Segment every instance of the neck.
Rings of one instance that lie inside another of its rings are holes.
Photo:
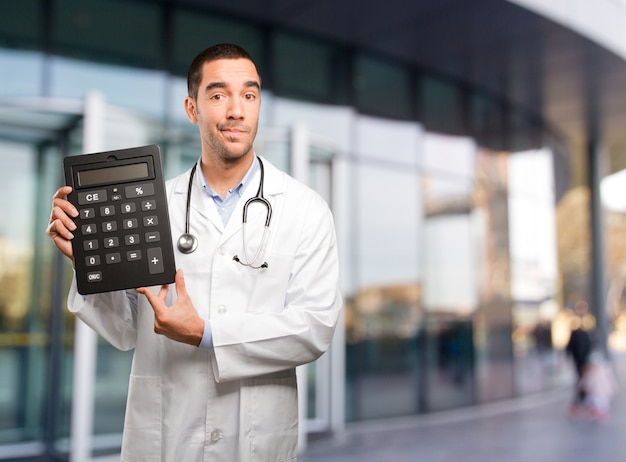
[[[205,179],[209,186],[223,198],[225,198],[228,191],[238,185],[249,169],[254,159],[253,153],[231,162],[221,162],[214,159],[207,159],[207,156],[202,156],[201,163],[201,169]]]

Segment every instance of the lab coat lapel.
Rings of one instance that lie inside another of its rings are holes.
[[[197,168],[193,180],[191,202],[190,206],[192,210],[197,212],[205,218],[209,220],[214,227],[221,232],[223,232],[224,227],[214,202],[210,195],[203,189],[201,180],[199,176],[203,173]],[[187,194],[188,180],[188,176],[185,181],[177,183],[176,190],[176,194]],[[193,227],[193,217],[190,221]]]

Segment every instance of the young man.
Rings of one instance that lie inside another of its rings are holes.
[[[199,127],[202,152],[198,163],[187,172],[167,182],[169,212],[174,243],[185,233],[186,211],[190,206],[189,232],[198,242],[175,249],[177,272],[174,287],[167,286],[80,296],[73,282],[68,298],[68,308],[118,349],[135,349],[130,381],[122,451],[122,461],[296,461],[298,415],[295,367],[317,359],[329,346],[342,304],[338,286],[338,261],[333,220],[326,203],[317,194],[254,154],[252,145],[257,131],[261,97],[261,81],[255,64],[246,51],[237,46],[220,44],[203,51],[193,60],[188,77],[189,94],[184,103],[189,120]],[[78,210],[64,198],[72,189],[66,186],[56,192],[47,233],[61,253],[72,259],[71,241]],[[269,205],[256,201],[247,206],[245,232],[242,218],[246,202],[261,192]]]

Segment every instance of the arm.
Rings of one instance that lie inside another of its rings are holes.
[[[126,350],[134,347],[136,334],[137,300],[135,293],[130,295],[123,291],[91,295],[84,297],[77,292],[76,281],[74,276],[68,296],[68,309],[118,349]],[[71,241],[74,237],[72,232],[77,228],[73,220],[79,215],[78,210],[65,198],[73,189],[69,186],[64,186],[57,190],[53,197],[52,209],[46,233],[57,249],[73,263],[73,254]]]
[[[306,204],[297,204],[298,208],[282,206],[288,210],[284,215],[283,234],[279,234],[279,250],[293,252],[292,257],[284,275],[288,279],[285,291],[279,291],[270,282],[259,275],[259,283],[255,285],[255,292],[247,309],[229,311],[228,315],[212,317],[210,323],[213,336],[214,352],[214,369],[218,382],[266,374],[292,368],[315,360],[329,348],[342,305],[342,300],[339,290],[339,268],[335,233],[331,213],[320,197],[316,196]],[[223,286],[222,293],[232,295],[243,282],[239,279]],[[271,265],[277,266],[276,255],[272,255]],[[281,304],[272,307],[270,301]]]

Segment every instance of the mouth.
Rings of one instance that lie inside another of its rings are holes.
[[[232,137],[236,137],[247,134],[250,131],[246,128],[248,127],[240,126],[226,126],[222,127],[219,127],[220,131],[227,135],[228,136]]]

